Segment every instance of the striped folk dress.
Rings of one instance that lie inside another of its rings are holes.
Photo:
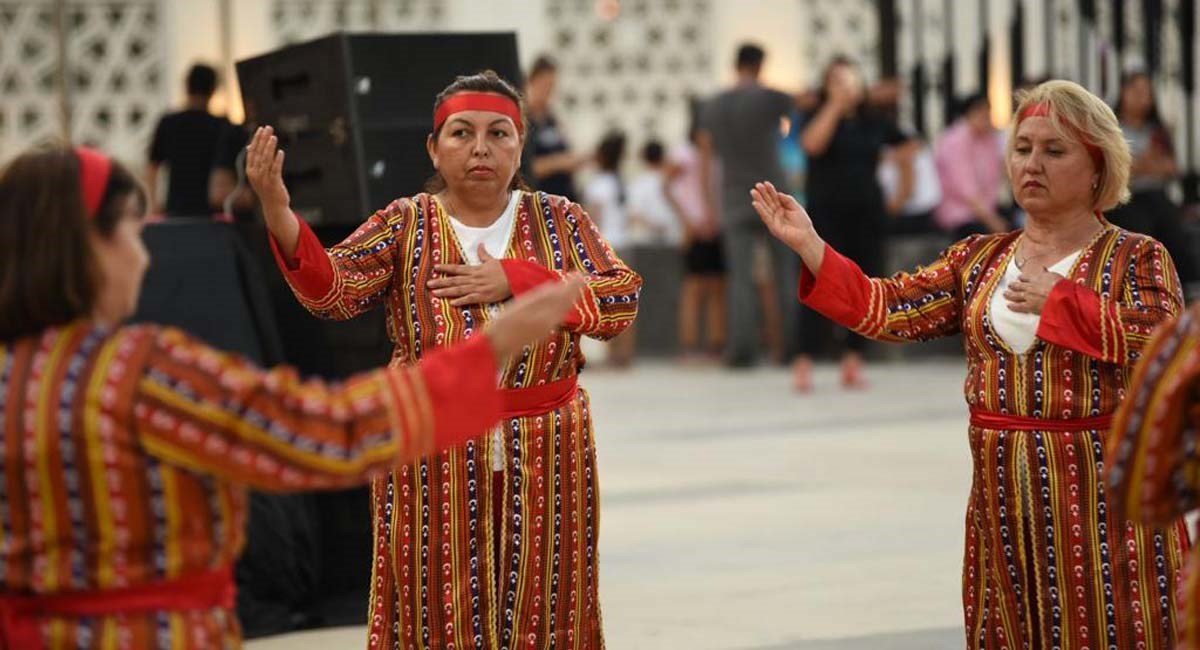
[[[491,650],[524,648],[595,649],[603,647],[598,586],[599,497],[592,415],[586,392],[578,389],[567,402],[504,419],[497,430],[467,446],[400,467],[373,485],[373,507],[375,547],[368,641],[369,648]],[[318,317],[348,319],[381,304],[387,310],[388,333],[395,346],[393,363],[406,363],[477,332],[492,318],[488,304],[456,308],[427,289],[437,264],[467,264],[448,214],[434,195],[422,194],[396,201],[372,216],[344,242],[326,251],[304,223],[294,259],[276,258],[300,302]],[[579,337],[610,338],[624,330],[635,318],[641,281],[614,253],[580,206],[558,196],[522,191],[503,266],[515,295],[570,271],[587,275],[587,291],[563,328],[546,341],[530,347],[501,372],[500,388],[508,394],[574,380],[584,364]]]
[[[1020,233],[971,237],[952,246],[928,267],[886,279],[869,279],[850,261],[829,248],[816,278],[806,270],[801,282],[801,299],[816,310],[866,336],[885,341],[925,340],[961,332],[967,357],[966,400],[973,414],[968,439],[973,460],[973,480],[968,501],[962,585],[967,648],[987,649],[1152,649],[1172,647],[1176,624],[1174,596],[1188,539],[1181,520],[1168,520],[1160,528],[1133,523],[1115,512],[1102,480],[1107,426],[1061,426],[1072,421],[1101,421],[1114,412],[1126,393],[1132,371],[1153,329],[1181,309],[1181,291],[1173,263],[1158,241],[1105,224],[1048,298],[1032,348],[1017,355],[996,332],[989,318],[989,303],[1020,238]],[[975,424],[991,415],[991,421],[1021,421],[1022,426]]]
[[[1200,307],[1193,307],[1183,316],[1163,327],[1145,349],[1126,401],[1119,410],[1108,449],[1111,460],[1108,475],[1115,506],[1132,519],[1152,523],[1169,521],[1200,506],[1200,356]],[[1193,550],[1188,560],[1179,600],[1180,618],[1180,648],[1200,649],[1200,554]]]
[[[421,369],[398,368],[363,374],[335,386],[301,379],[289,368],[262,371],[244,360],[213,350],[175,329],[140,326],[111,330],[80,322],[0,347],[0,611],[12,600],[27,602],[84,593],[103,608],[112,605],[114,594],[231,567],[244,545],[248,487],[274,491],[312,490],[362,484],[402,461],[429,453],[497,421],[501,398],[494,385],[495,358],[484,340],[429,358]],[[241,631],[232,608],[216,608],[78,617],[34,617],[44,648],[201,650],[241,648]],[[469,412],[456,408],[465,394],[480,406]],[[0,632],[11,633],[8,619],[0,621]]]

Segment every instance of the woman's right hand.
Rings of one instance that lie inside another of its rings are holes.
[[[769,182],[760,182],[751,190],[752,204],[771,234],[802,255],[809,246],[817,237],[812,220],[802,206],[790,195],[780,192]]]
[[[284,152],[278,148],[278,139],[271,126],[264,126],[257,129],[247,149],[246,166],[246,175],[262,206],[269,223],[272,217],[290,213],[290,196],[282,178],[282,170],[284,162]]]
[[[490,339],[498,361],[502,363],[520,352],[524,347],[538,342],[550,336],[555,328],[559,327],[570,310],[581,297],[585,282],[581,276],[571,276],[564,281],[545,284],[519,296],[509,305],[486,327],[485,332]]]

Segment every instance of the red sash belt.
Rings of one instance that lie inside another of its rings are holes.
[[[178,611],[223,608],[232,610],[235,606],[236,589],[231,565],[206,572],[123,588],[29,596],[0,594],[0,650],[40,650],[44,647],[39,628],[42,619],[49,617],[94,617],[167,611]]]
[[[1066,432],[1089,430],[1108,430],[1113,420],[1113,414],[1106,414],[1087,418],[1065,419],[1052,419],[985,412],[971,409],[970,424],[976,427],[994,430]]]
[[[576,395],[578,390],[577,377],[573,376],[568,378],[541,385],[525,388],[501,390],[502,406],[502,417],[506,419],[544,414],[555,410],[571,401]]]

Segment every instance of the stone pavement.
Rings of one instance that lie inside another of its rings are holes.
[[[848,393],[837,387],[834,367],[818,368],[816,394],[800,398],[789,391],[786,372],[770,369],[731,373],[716,368],[645,364],[628,373],[587,370],[581,383],[592,393],[599,449],[602,519],[600,543],[601,590],[607,645],[612,649],[815,650],[947,650],[963,648],[959,592],[964,513],[970,477],[962,364],[945,361],[882,365],[870,368],[871,390]],[[365,648],[362,629],[340,629],[249,642],[247,650]]]

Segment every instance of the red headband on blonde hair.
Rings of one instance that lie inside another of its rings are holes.
[[[85,147],[77,147],[74,151],[80,163],[80,188],[86,215],[89,220],[95,219],[99,212],[112,170],[112,159],[97,150]]]
[[[453,95],[445,100],[437,109],[434,116],[434,133],[438,131],[451,115],[459,112],[472,110],[493,112],[501,114],[511,119],[519,133],[523,133],[523,127],[520,108],[516,101],[504,95],[484,92],[461,92]]]
[[[1104,158],[1103,151],[1089,140],[1082,131],[1076,129],[1072,129],[1076,138],[1082,143],[1092,159],[1095,166],[1098,171],[1104,169]],[[1021,110],[1018,116],[1018,120],[1020,121],[1030,117],[1045,117],[1049,118],[1051,114],[1050,106],[1048,102],[1037,102],[1026,106]]]

